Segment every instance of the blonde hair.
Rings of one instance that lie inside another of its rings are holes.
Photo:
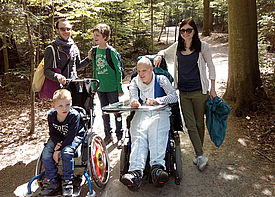
[[[150,67],[154,66],[152,64],[152,63],[149,58],[148,58],[144,56],[145,57],[143,57],[137,62],[137,66],[141,64],[146,65]]]
[[[110,26],[109,26],[106,24],[100,23],[102,24],[97,24],[93,29],[93,34],[96,30],[97,31],[105,37],[105,41],[108,41],[110,38],[111,33],[111,29]]]
[[[69,90],[65,89],[59,89],[55,91],[53,95],[53,100],[52,98],[53,103],[54,103],[59,100],[67,99],[71,101],[72,101],[72,99],[71,92]]]

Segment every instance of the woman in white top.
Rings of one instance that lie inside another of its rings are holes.
[[[200,40],[199,37],[197,27],[192,18],[189,18],[182,21],[180,24],[178,41],[173,44],[165,50],[160,51],[154,60],[154,65],[159,65],[162,59],[173,56],[174,60],[174,68],[175,88],[179,89],[181,108],[190,139],[193,145],[195,152],[195,156],[192,162],[197,166],[199,170],[203,171],[209,160],[203,155],[203,146],[205,127],[204,122],[205,104],[209,95],[212,99],[216,96],[215,85],[215,68],[212,60],[212,56],[208,44]],[[209,92],[209,78],[211,82],[211,87]],[[208,68],[208,79],[206,72],[206,65]]]

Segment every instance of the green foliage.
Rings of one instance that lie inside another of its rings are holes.
[[[211,3],[210,7],[212,8],[212,12],[214,17],[213,23],[215,30],[223,32],[227,32],[228,16],[228,9],[227,0],[217,0],[210,2]]]
[[[72,1],[58,0],[31,0],[27,1],[27,10],[23,10],[22,1],[12,0],[10,1],[1,1],[0,10],[0,38],[6,35],[12,35],[15,40],[17,45],[24,44],[26,47],[28,40],[25,22],[25,13],[29,13],[32,32],[32,38],[36,47],[38,46],[42,55],[45,48],[55,36],[52,21],[52,17],[54,17],[54,22],[60,17],[65,17],[72,21],[73,27],[73,39],[77,44],[83,56],[86,56],[88,51],[93,45],[93,37],[92,28],[99,23],[105,23],[111,26],[112,33],[110,43],[122,54],[127,67],[128,62],[127,58],[131,58],[134,52],[141,54],[150,53],[151,49],[151,0],[131,0],[127,1],[117,0],[76,0]],[[202,27],[203,11],[203,0],[153,0],[154,28],[155,38],[158,37],[158,32],[163,23],[167,25],[177,25],[183,18],[193,17],[199,27]],[[274,50],[274,14],[272,0],[257,0],[258,5],[259,21],[259,34],[260,48]],[[215,25],[216,30],[227,31],[227,0],[213,0],[210,5],[214,17],[213,21]],[[27,51],[22,51],[19,53],[25,55]]]
[[[257,0],[258,12],[258,32],[259,48],[260,52],[263,51],[268,50],[266,51],[274,52],[275,50],[275,20],[274,1],[272,0]]]

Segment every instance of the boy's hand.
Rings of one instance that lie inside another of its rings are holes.
[[[61,151],[55,151],[53,155],[53,159],[57,164],[59,162]]]
[[[130,104],[131,107],[134,108],[139,108],[140,104],[138,101],[139,100],[133,100]]]
[[[118,96],[123,96],[125,94],[123,93],[119,93]]]
[[[149,105],[155,105],[159,104],[155,99],[149,98],[147,99],[146,100],[146,104]]]
[[[57,143],[54,149],[56,151],[58,151],[62,145],[62,141],[58,143]]]

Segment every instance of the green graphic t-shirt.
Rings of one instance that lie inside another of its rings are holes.
[[[97,47],[96,52],[96,59],[95,63],[93,58],[93,62],[93,72],[93,76],[94,78],[99,80],[100,84],[98,91],[103,92],[110,92],[118,90],[119,93],[123,93],[122,88],[122,79],[121,72],[116,50],[111,49],[111,57],[113,62],[115,66],[116,71],[115,71],[108,65],[106,57],[106,49],[101,49]]]

